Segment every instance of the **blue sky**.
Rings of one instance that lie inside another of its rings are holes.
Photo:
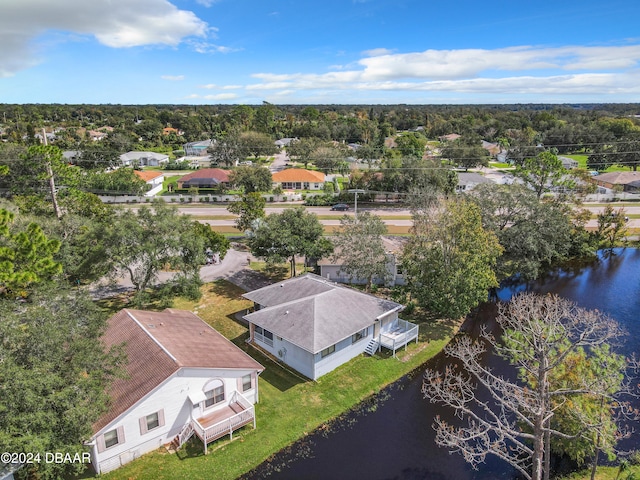
[[[0,103],[227,104],[373,104],[640,102],[640,2],[636,0],[540,0],[536,1],[458,0],[65,0],[0,0]]]

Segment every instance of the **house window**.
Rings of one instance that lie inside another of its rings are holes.
[[[335,345],[331,345],[333,346],[328,347],[321,351],[321,358],[324,358],[334,353],[335,351]]]
[[[147,431],[149,431],[156,428],[160,426],[158,412],[156,412],[147,416],[146,417],[146,421]]]
[[[245,392],[251,389],[252,387],[252,374],[248,374],[242,377],[242,391]]]
[[[206,385],[204,390],[205,392],[205,408],[207,408],[224,401],[225,397],[224,386],[223,382],[220,380],[213,380]]]
[[[259,326],[255,326],[254,335],[256,340],[260,342],[264,343],[269,346],[273,347],[273,333]]]
[[[109,448],[118,444],[119,442],[117,429],[116,429],[109,431],[104,434],[105,448]]]
[[[352,344],[356,343],[366,337],[368,332],[368,329],[364,329],[352,335]]]

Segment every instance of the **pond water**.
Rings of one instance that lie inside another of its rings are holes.
[[[243,477],[244,479],[313,480],[318,479],[365,480],[423,480],[510,479],[515,477],[514,471],[504,462],[491,457],[477,471],[470,468],[459,454],[450,454],[444,449],[437,447],[434,441],[433,419],[436,414],[455,423],[450,410],[437,407],[422,398],[421,388],[423,368],[443,368],[449,362],[443,355],[439,355],[411,374],[398,381],[333,424],[329,429],[315,432],[274,457]],[[500,300],[508,300],[514,292],[527,289],[542,293],[553,292],[574,301],[584,308],[595,309],[608,313],[625,327],[629,334],[616,350],[626,354],[640,350],[640,250],[632,249],[614,250],[614,255],[601,255],[596,262],[580,268],[556,271],[537,283],[501,289],[498,293]],[[489,303],[482,306],[474,317],[467,320],[463,328],[470,332],[478,331],[482,325],[494,326],[495,305]],[[483,361],[497,369],[504,370],[504,363],[488,352]],[[624,448],[640,448],[640,433],[625,442]]]

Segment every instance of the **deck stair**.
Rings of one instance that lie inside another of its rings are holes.
[[[375,339],[371,339],[365,349],[365,353],[366,353],[371,356],[372,356],[378,351],[380,343]]]
[[[172,442],[172,444],[177,451],[193,434],[195,430],[192,422],[190,422],[185,425],[180,433],[176,436]]]

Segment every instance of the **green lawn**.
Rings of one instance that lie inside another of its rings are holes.
[[[561,155],[578,161],[578,168],[587,169],[588,171],[587,161],[588,155],[580,154],[570,154],[566,155]],[[628,171],[632,170],[628,167],[623,167],[618,165],[614,165],[609,167],[605,170],[600,173],[604,173],[616,171]]]
[[[203,286],[203,298],[197,302],[177,301],[175,307],[194,311],[202,318],[266,367],[259,380],[260,403],[256,405],[257,429],[245,427],[234,434],[234,440],[222,439],[210,444],[207,455],[203,455],[201,442],[195,438],[176,454],[169,454],[161,449],[145,456],[103,477],[109,479],[233,479],[252,469],[277,452],[350,409],[385,386],[418,367],[441,350],[457,331],[459,323],[425,318],[411,318],[420,323],[420,343],[410,345],[406,351],[399,351],[397,360],[386,353],[375,357],[360,356],[314,382],[306,380],[275,363],[245,343],[248,334],[246,328],[234,320],[234,314],[250,307],[252,303],[241,298],[242,290],[224,280]]]
[[[619,467],[608,467],[602,466],[598,467],[595,478],[598,480],[637,480],[640,476],[640,466],[634,465],[636,466],[631,466],[621,471]],[[586,469],[561,478],[561,480],[589,480],[591,477],[591,473],[590,469]]]

